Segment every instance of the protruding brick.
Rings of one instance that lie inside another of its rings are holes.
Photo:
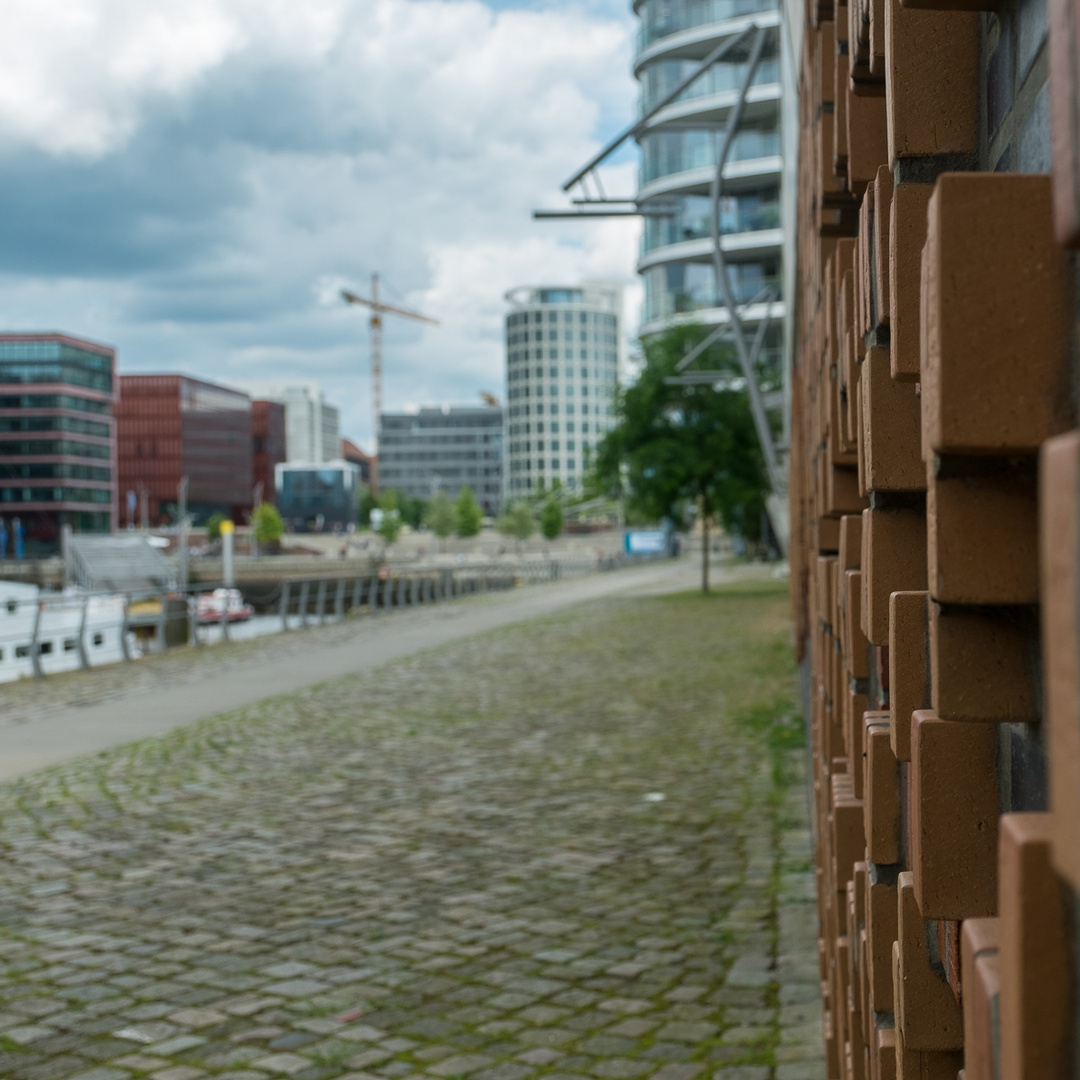
[[[883,883],[878,876],[876,867],[872,867],[867,896],[867,920],[869,965],[868,976],[871,1003],[875,1012],[892,1012],[894,1008],[892,965],[893,945],[898,936],[897,909],[897,886]]]
[[[923,423],[928,447],[937,453],[989,453],[1034,452],[1045,439],[1069,427],[1071,394],[1070,337],[1072,329],[1072,279],[1068,259],[1053,239],[1049,177],[999,173],[948,173],[939,177],[927,209],[926,282],[922,384]]]
[[[838,550],[839,540],[839,517],[823,515],[815,519],[815,548],[821,554],[834,553]]]
[[[872,248],[874,255],[874,293],[876,300],[875,317],[879,325],[890,326],[890,221],[892,213],[891,205],[894,187],[892,174],[887,164],[881,164],[875,178]],[[871,11],[879,4],[884,11],[884,0],[875,0],[871,4]]]
[[[860,384],[863,396],[862,416],[867,489],[878,492],[920,491],[926,488],[926,472],[921,453],[921,424],[920,401],[911,385],[892,379],[889,349],[871,346],[867,351],[862,367]]]
[[[866,679],[869,674],[869,644],[862,629],[862,572],[857,570],[849,570],[844,574],[847,581],[847,596],[848,610],[845,622],[845,635],[844,650],[850,676],[855,679]]]
[[[930,630],[931,707],[944,720],[1036,723],[1040,720],[1034,650],[1029,644],[1022,613],[950,607],[932,603],[930,607]]]
[[[917,710],[912,717],[912,759],[908,777],[908,857],[917,905],[925,919],[957,919],[995,915],[997,907],[997,842],[999,806],[996,763],[997,730],[991,725],[942,720],[930,710]]]
[[[896,1080],[896,1034],[893,1028],[877,1028],[873,1033],[873,1046],[871,1050],[871,1080]]]
[[[847,104],[848,142],[848,157],[847,161],[849,190],[856,195],[861,195],[874,180],[878,166],[888,158],[888,130],[885,97],[865,96],[849,93]]]
[[[965,1077],[975,1080],[995,1080],[994,1062],[999,1059],[995,1018],[999,1008],[998,947],[998,920],[994,918],[965,919],[962,930],[962,965]]]
[[[886,0],[885,20],[886,96],[889,103],[888,137],[890,165],[900,158],[975,153],[978,143],[979,36],[977,15],[964,13],[930,13],[901,8],[899,0]]]
[[[891,749],[888,713],[867,712],[865,716],[865,738],[864,823],[868,859],[879,864],[892,864],[900,861],[900,794],[897,761]]]
[[[1038,603],[1037,493],[1034,483],[1024,475],[994,474],[977,476],[931,477],[927,497],[927,547],[929,590],[933,598],[943,603],[996,605]]]
[[[895,1009],[899,1033],[906,1049],[926,1051],[959,1050],[963,1044],[962,1018],[960,1008],[947,984],[931,965],[926,938],[926,924],[915,897],[912,873],[901,873],[898,880],[898,943],[896,948]],[[958,1067],[958,1062],[953,1069],[953,1078]]]
[[[1007,814],[1001,818],[999,930],[1001,1045],[1001,1075],[1012,1080],[1064,1080],[1071,1075],[1071,946],[1072,898],[1051,864],[1051,825],[1048,814]]]
[[[894,187],[890,204],[889,242],[890,365],[892,377],[898,381],[918,382],[920,377],[920,260],[926,237],[926,209],[934,189],[932,184],[902,183]]]
[[[867,636],[872,645],[889,646],[889,597],[892,592],[926,589],[927,585],[926,542],[926,520],[920,511],[905,509],[887,510],[874,509],[864,512],[864,545],[869,561],[863,568],[867,623]]]
[[[890,600],[889,660],[890,664],[890,739],[893,752],[899,761],[911,761],[910,727],[912,712],[930,706],[929,662],[928,651],[929,617],[928,610],[929,595],[927,591],[904,591],[891,593]]]
[[[1077,553],[1080,548],[1080,432],[1072,432],[1047,442],[1042,449],[1040,468],[1040,545],[1042,644],[1044,666],[1045,732],[1048,767],[1049,804],[1053,823],[1053,858],[1056,869],[1080,892],[1080,627],[1080,583]]]
[[[826,508],[829,514],[841,515],[861,512],[867,505],[866,499],[860,494],[858,480],[857,470],[846,466],[829,466],[827,472]]]

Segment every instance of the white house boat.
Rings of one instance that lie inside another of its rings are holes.
[[[240,590],[229,588],[216,588],[212,592],[199,594],[197,602],[197,619],[200,624],[214,624],[224,622],[240,622],[249,620],[254,613],[253,607],[245,603]]]
[[[92,666],[124,660],[124,601],[120,595],[44,592],[35,585],[0,580],[0,683],[35,675],[33,651],[36,632],[38,658],[42,673],[47,674],[77,669],[83,665],[83,657]],[[132,635],[128,630],[128,647],[132,657],[140,654]],[[82,651],[79,643],[80,633],[83,641]]]

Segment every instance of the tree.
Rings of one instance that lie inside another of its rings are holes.
[[[543,536],[551,541],[561,533],[564,521],[562,508],[556,495],[552,493],[545,501],[540,514],[540,525]]]
[[[723,385],[672,386],[667,383],[682,356],[704,336],[701,327],[685,324],[643,341],[645,363],[636,382],[620,394],[616,405],[617,424],[597,445],[593,464],[597,480],[607,494],[619,496],[628,484],[631,510],[682,524],[688,504],[696,504],[703,523],[702,591],[708,592],[708,524],[717,514],[729,532],[757,539],[769,484],[740,369],[730,349],[711,348],[703,358],[703,366],[726,373]]]
[[[284,523],[279,512],[271,503],[262,502],[254,511],[251,518],[251,525],[254,531],[256,541],[261,544],[272,543],[279,541],[285,533]]]
[[[460,489],[455,505],[455,509],[457,520],[457,534],[462,537],[469,537],[477,535],[480,531],[482,522],[482,511],[476,500],[470,487],[466,485]]]
[[[378,503],[378,509],[382,511],[381,518],[377,532],[387,545],[393,544],[397,539],[404,525],[402,517],[397,505],[397,499],[394,491],[388,491],[379,496]]]
[[[453,503],[445,492],[439,490],[427,504],[426,523],[441,542],[454,533],[458,526],[457,512]]]
[[[513,537],[520,543],[530,538],[535,530],[535,520],[531,509],[527,503],[518,501],[509,505],[498,521],[498,529],[501,534]]]
[[[206,526],[207,538],[208,542],[215,542],[221,539],[221,527],[224,522],[229,520],[227,515],[223,512],[217,511],[208,518]]]

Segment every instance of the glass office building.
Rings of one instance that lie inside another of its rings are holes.
[[[506,317],[507,394],[504,489],[506,502],[536,494],[541,487],[551,488],[556,480],[571,490],[580,489],[593,447],[613,423],[615,389],[617,382],[622,296],[620,285],[586,284],[579,287],[555,286],[521,287],[506,294],[512,309]]]
[[[748,91],[744,113],[726,160],[719,217],[723,249],[737,303],[749,305],[741,318],[751,334],[766,315],[765,287],[781,291],[781,79],[778,56],[780,16],[776,0],[635,0],[640,26],[634,70],[641,87],[640,110],[643,115],[686,78],[713,49],[753,26],[768,29],[765,50]],[[713,264],[711,188],[725,125],[737,104],[747,69],[745,52],[736,59],[716,63],[654,117],[639,138],[642,155],[637,199],[646,212],[638,270],[644,278],[646,296],[641,333],[655,333],[673,318],[688,318],[715,325],[728,319],[720,300]],[[765,355],[778,359],[784,313],[783,302],[773,302]]]
[[[62,525],[70,525],[75,532],[110,532],[116,521],[116,432],[113,414],[115,383],[115,351],[106,346],[57,333],[34,334],[0,333],[0,516],[7,549],[0,556],[12,557],[18,532],[28,558],[58,552]]]

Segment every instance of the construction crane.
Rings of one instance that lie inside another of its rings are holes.
[[[372,274],[371,299],[361,297],[347,290],[341,290],[341,296],[346,303],[365,306],[372,310],[369,322],[371,339],[372,394],[373,398],[375,451],[372,460],[371,475],[371,488],[373,495],[378,493],[378,471],[382,405],[382,314],[392,314],[433,325],[439,325],[437,320],[407,309],[383,303],[379,298],[379,274]]]
[[[500,403],[498,398],[494,395],[488,392],[480,392],[480,398],[486,406],[494,408],[499,406]]]

